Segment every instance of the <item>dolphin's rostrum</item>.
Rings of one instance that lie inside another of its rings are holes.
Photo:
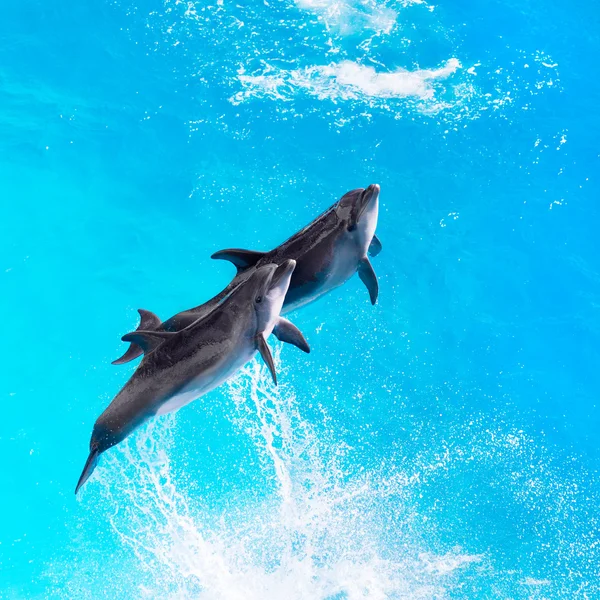
[[[266,264],[254,270],[227,293],[208,314],[204,314],[177,332],[138,329],[122,338],[136,344],[144,353],[144,357],[133,375],[95,423],[90,443],[90,453],[76,488],[76,493],[92,474],[101,453],[120,442],[151,417],[176,410],[213,389],[229,378],[258,351],[267,364],[276,385],[275,367],[266,339],[275,330],[280,339],[294,344],[309,353],[309,347],[301,332],[280,314],[296,264],[295,260],[286,260],[278,264]],[[153,322],[152,313],[143,311],[142,322],[146,327]]]
[[[173,332],[181,330],[212,310],[234,288],[253,273],[255,269],[270,263],[281,264],[290,258],[297,262],[283,306],[282,314],[304,306],[344,283],[356,272],[367,288],[371,302],[375,304],[378,294],[378,284],[376,276],[367,255],[376,256],[381,250],[381,244],[375,233],[378,217],[380,187],[373,183],[365,189],[359,188],[348,192],[337,202],[303,229],[270,252],[261,252],[239,249],[228,249],[214,253],[211,258],[227,260],[235,265],[237,272],[231,283],[219,294],[204,304],[180,313],[161,323],[159,317],[148,311],[140,310],[141,320],[139,329]],[[123,364],[140,356],[144,350],[130,337],[131,344],[126,353],[112,364]],[[280,340],[294,342],[286,337],[286,327],[276,327],[274,333]]]

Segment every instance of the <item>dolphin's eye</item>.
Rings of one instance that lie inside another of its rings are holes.
[[[257,304],[262,302],[262,296],[258,295],[260,296],[257,296],[255,300]]]
[[[350,232],[355,230],[356,228],[356,224],[354,223],[352,223],[347,226],[347,230],[350,231]]]

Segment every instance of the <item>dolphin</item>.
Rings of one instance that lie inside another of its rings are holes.
[[[258,351],[268,366],[275,384],[277,380],[273,359],[266,340],[276,327],[283,338],[309,352],[309,347],[301,332],[290,322],[279,316],[296,264],[295,260],[285,260],[280,265],[268,264],[256,269],[224,297],[217,307],[178,332],[139,330],[126,335],[123,339],[137,344],[144,351],[144,358],[132,376],[95,423],[90,442],[90,452],[76,488],[75,494],[92,474],[102,453],[119,443],[150,418],[176,410],[214,389],[236,373]]]
[[[162,323],[159,317],[149,311],[138,309],[141,319],[138,329],[173,332],[181,330],[212,310],[234,288],[257,268],[269,263],[280,264],[291,258],[297,262],[282,309],[282,315],[308,304],[344,283],[357,272],[368,290],[371,302],[375,305],[378,295],[378,283],[375,273],[367,255],[376,256],[383,248],[375,233],[378,217],[380,186],[372,183],[366,189],[360,188],[349,191],[342,198],[309,224],[270,252],[260,252],[235,248],[222,250],[213,254],[211,258],[231,261],[237,269],[235,277],[224,290],[202,305],[179,313]],[[132,340],[130,346],[123,356],[111,364],[124,364],[140,356],[144,350]],[[280,339],[278,327],[273,332]]]

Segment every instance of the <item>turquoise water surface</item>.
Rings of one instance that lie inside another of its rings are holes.
[[[40,2],[3,2],[0,23],[0,305],[3,315],[0,440],[0,599],[46,599],[356,600],[361,599],[600,599],[600,409],[599,99],[600,10],[597,3],[447,0],[272,0]],[[86,458],[93,423],[135,368],[109,364],[126,349],[119,337],[137,326],[139,307],[165,318],[210,298],[229,282],[235,270],[209,255],[228,246],[265,250],[279,244],[351,189],[381,184],[378,234],[384,249],[373,261],[381,289],[375,308],[359,278],[290,316],[312,345],[310,356],[272,340],[281,385],[274,389],[263,363],[255,359],[234,379],[173,415],[157,418],[103,456],[97,471],[76,498],[73,492]]]

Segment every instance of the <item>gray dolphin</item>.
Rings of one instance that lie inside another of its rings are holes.
[[[377,303],[378,281],[367,255],[376,256],[381,250],[382,246],[375,233],[378,217],[380,186],[372,183],[366,189],[360,188],[349,191],[337,202],[303,229],[270,252],[261,252],[238,249],[221,250],[212,255],[213,259],[229,260],[237,267],[237,274],[229,285],[220,293],[202,305],[179,313],[162,323],[154,313],[140,309],[141,320],[138,330],[179,331],[209,312],[237,285],[251,274],[255,268],[271,263],[279,264],[291,258],[297,262],[282,310],[283,314],[304,306],[344,283],[357,272],[368,290],[372,304]],[[140,356],[144,351],[133,341],[125,354],[112,364],[123,364]],[[286,334],[276,327],[274,333],[281,341],[287,341],[280,336]]]
[[[125,335],[123,339],[137,344],[144,351],[144,357],[136,371],[95,423],[90,442],[90,453],[76,488],[75,494],[91,475],[97,464],[100,454],[120,442],[151,417],[174,411],[214,389],[233,375],[258,351],[269,367],[273,380],[277,384],[274,364],[266,339],[276,327],[283,337],[308,352],[309,348],[301,332],[280,314],[296,263],[292,260],[286,260],[279,265],[269,264],[253,270],[252,274],[228,293],[214,310],[177,332],[141,330]]]

